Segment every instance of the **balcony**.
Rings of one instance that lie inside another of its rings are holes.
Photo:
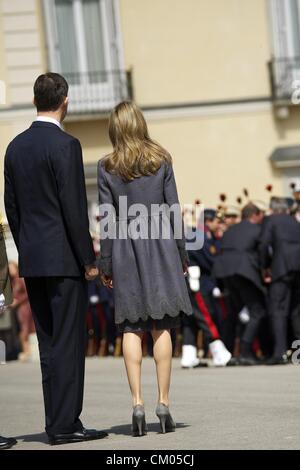
[[[131,71],[119,70],[111,71],[100,71],[81,73],[63,73],[69,84],[69,114],[70,118],[79,115],[85,115],[104,114],[109,112],[117,104],[121,101],[133,99],[132,82],[132,76]]]
[[[283,106],[296,105],[300,104],[300,57],[288,58],[286,57],[273,59],[268,63],[271,86],[272,98],[274,104],[278,106]]]

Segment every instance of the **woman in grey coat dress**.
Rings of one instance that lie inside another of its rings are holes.
[[[193,313],[184,276],[187,270],[187,257],[180,209],[171,158],[167,151],[149,137],[146,123],[141,111],[133,102],[122,102],[112,111],[109,124],[109,133],[113,148],[113,152],[98,162],[98,178],[100,209],[101,254],[99,263],[102,281],[106,286],[113,288],[115,304],[115,320],[119,330],[123,335],[123,353],[133,401],[133,436],[146,434],[145,413],[141,390],[142,335],[145,330],[151,331],[154,343],[153,352],[156,365],[159,395],[156,413],[160,421],[162,432],[175,431],[175,424],[169,412],[169,393],[172,352],[170,329],[179,325],[181,316]]]

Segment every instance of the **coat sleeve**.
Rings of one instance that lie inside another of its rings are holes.
[[[76,139],[71,139],[53,158],[53,165],[57,183],[58,195],[64,220],[69,237],[78,260],[82,266],[90,265],[95,263],[95,256],[92,239],[89,230],[89,225],[86,190],[82,153],[80,142]]]
[[[4,174],[5,183],[4,196],[5,208],[8,222],[17,248],[18,250],[19,244],[19,237],[20,219],[18,205],[14,186],[13,181],[13,176],[10,169],[9,165],[8,156],[8,150],[5,155]]]
[[[179,219],[180,217],[181,229],[181,233],[180,237],[176,237],[175,239],[179,252],[182,264],[187,264],[189,260],[185,245],[184,227],[183,222],[181,215],[181,211],[178,198],[177,189],[173,168],[171,164],[166,164],[165,176],[164,181],[164,198],[166,203],[169,207],[176,203],[178,209],[177,209],[176,213],[175,218],[171,217],[171,223],[174,232],[174,223],[179,223]]]
[[[209,250],[209,246],[207,238],[205,238],[204,244],[202,248],[193,252],[193,259],[199,267],[203,270],[207,272],[211,272],[213,267],[214,259],[213,255],[211,254]]]
[[[112,217],[113,215],[113,196],[109,186],[106,178],[105,173],[101,159],[98,164],[98,188],[99,194],[100,216],[100,256],[98,259],[98,266],[101,273],[107,276],[112,277],[112,251],[113,239],[110,237],[105,235],[107,231],[106,223],[113,223]],[[110,213],[108,211],[110,207]]]

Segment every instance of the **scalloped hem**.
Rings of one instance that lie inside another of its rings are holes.
[[[156,330],[167,330],[176,328],[180,327],[182,319],[184,315],[190,315],[190,312],[186,313],[182,311],[175,316],[171,316],[166,314],[161,318],[154,318],[150,316],[146,319],[139,318],[137,321],[133,322],[126,319],[123,322],[116,325],[119,333],[134,332],[140,332]]]

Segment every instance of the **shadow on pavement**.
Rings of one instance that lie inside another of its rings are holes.
[[[125,425],[120,425],[114,426],[110,428],[105,429],[105,431],[109,433],[107,434],[124,435],[130,435],[131,437],[131,427],[130,423]],[[159,423],[148,423],[147,421],[147,424],[148,432],[152,432],[161,433],[160,427]],[[188,427],[190,426],[188,424],[180,423],[176,423],[176,429]]]
[[[46,433],[39,433],[37,434],[30,434],[26,435],[16,436],[15,439],[25,442],[37,442],[44,443],[48,444],[48,438]]]
[[[19,441],[24,442],[35,442],[48,444],[48,439],[46,433],[40,433],[36,434],[31,434],[18,436],[14,437]],[[131,427],[130,423],[125,425],[120,425],[114,426],[110,428],[104,429],[109,434],[120,435],[131,436]],[[148,432],[160,433],[160,427],[159,423],[147,423]],[[176,427],[177,429],[189,427],[189,424],[180,423],[176,423]]]

